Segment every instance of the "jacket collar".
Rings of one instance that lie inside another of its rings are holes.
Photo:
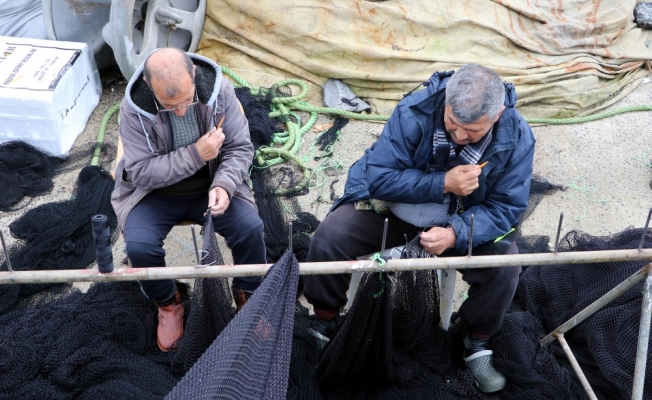
[[[197,67],[195,81],[199,101],[211,108],[215,106],[222,81],[222,73],[220,67],[210,59],[193,53],[188,53],[194,63]],[[143,79],[144,61],[138,68],[130,80],[125,91],[125,96],[124,100],[138,113],[152,122],[156,118],[157,112],[152,91]]]

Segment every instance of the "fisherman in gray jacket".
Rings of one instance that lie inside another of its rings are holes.
[[[126,251],[132,267],[165,267],[164,240],[173,226],[185,221],[203,225],[208,215],[212,216],[215,231],[224,237],[232,253],[235,264],[266,264],[263,224],[257,212],[248,177],[254,153],[247,121],[230,82],[222,78],[220,67],[207,58],[172,48],[153,51],[130,80],[120,111],[120,135],[125,152],[116,169],[116,184],[111,198],[126,244]],[[159,307],[157,337],[160,350],[168,351],[183,334],[183,309],[179,292],[173,280],[140,281],[143,292]],[[239,310],[262,281],[259,276],[233,279],[233,292]]]

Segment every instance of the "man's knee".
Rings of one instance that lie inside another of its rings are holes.
[[[334,254],[333,250],[341,247],[341,244],[349,243],[352,239],[350,230],[344,225],[327,216],[320,224],[311,237],[308,261],[334,261]]]
[[[243,218],[231,227],[225,238],[230,248],[232,246],[247,245],[263,241],[263,235],[264,229],[262,221],[258,216],[258,214],[255,214],[255,218]]]
[[[518,283],[521,271],[521,266],[515,267],[480,268],[468,269],[463,269],[459,270],[462,274],[465,281],[470,285],[479,285],[483,286],[488,285],[498,285],[506,287],[516,286]]]
[[[520,275],[523,269],[519,266],[511,267],[492,268],[498,270],[495,275],[497,280],[508,282],[515,284],[517,284],[519,280]]]
[[[140,267],[163,266],[165,265],[165,252],[161,245],[150,243],[131,241],[125,241],[127,256],[132,267]]]

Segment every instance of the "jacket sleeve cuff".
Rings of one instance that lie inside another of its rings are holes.
[[[464,254],[468,253],[468,227],[462,218],[458,215],[454,215],[449,218],[448,222],[448,226],[451,226],[454,231],[456,235],[455,251],[460,254]]]
[[[233,183],[226,180],[218,180],[213,182],[211,186],[211,190],[216,187],[220,187],[226,191],[229,197],[229,199],[232,199],[236,189],[235,185]]]
[[[196,144],[191,144],[193,145],[188,146],[189,153],[192,160],[197,168],[198,169],[203,168],[206,163],[201,157],[197,149]]]
[[[433,177],[432,188],[430,196],[431,196],[431,202],[442,204],[444,203],[444,188],[445,172],[436,172],[432,173]]]

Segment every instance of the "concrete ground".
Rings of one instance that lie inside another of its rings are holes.
[[[639,112],[622,115],[584,124],[534,127],[537,144],[535,156],[534,172],[551,182],[569,188],[544,198],[531,216],[523,225],[524,235],[548,235],[554,239],[560,212],[565,214],[562,234],[575,229],[581,230],[593,235],[610,235],[631,226],[642,227],[652,204],[651,176],[652,144],[648,130],[652,123],[652,113]],[[315,214],[321,221],[331,205],[331,185],[333,181],[336,196],[342,194],[348,168],[381,133],[383,124],[353,121],[344,127],[330,159],[315,161],[309,156],[309,165],[316,170],[313,176],[309,193],[297,199],[303,210]],[[109,108],[121,100],[127,83],[110,73],[103,73],[104,88],[101,100],[75,144],[77,146],[95,142],[101,119]],[[30,209],[40,204],[67,199],[72,193],[79,169],[56,176],[52,193],[34,198],[27,207],[13,212],[0,213],[0,226],[7,238],[9,224]],[[165,243],[169,265],[181,266],[194,264],[195,258],[189,226],[175,227]],[[651,102],[652,83],[645,82],[613,108]],[[116,146],[118,125],[114,116],[107,126],[105,142]],[[113,247],[114,261],[118,269],[124,256],[122,237]],[[305,134],[300,156],[308,156],[310,145],[316,137],[315,131]],[[467,286],[458,278],[456,301],[456,309],[465,296]],[[320,114],[316,126],[323,126],[333,120]],[[228,250],[221,240],[227,265],[232,262]],[[7,244],[11,246],[14,238],[8,237]],[[115,166],[103,165],[108,170]]]

